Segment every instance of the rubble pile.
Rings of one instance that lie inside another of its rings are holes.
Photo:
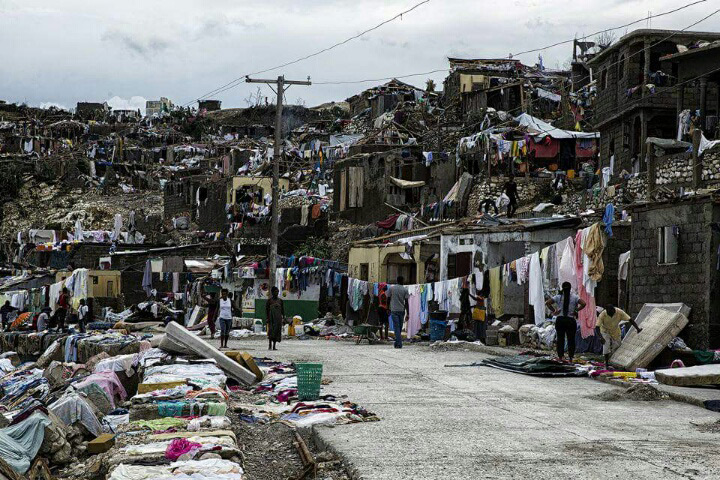
[[[623,400],[638,401],[655,401],[664,400],[670,398],[667,394],[661,391],[655,386],[648,384],[639,383],[633,385],[626,389],[614,389],[603,392],[597,397],[603,401],[619,401]]]
[[[140,215],[162,217],[163,198],[161,194],[148,192],[127,194],[121,193],[111,196],[101,194],[96,190],[85,191],[81,189],[69,190],[60,186],[37,181],[33,178],[28,178],[21,188],[19,196],[3,205],[3,221],[0,227],[0,236],[4,238],[12,238],[19,232],[26,232],[32,229],[72,230],[77,220],[81,220],[84,227],[89,230],[111,229],[116,213],[128,218],[133,211]]]

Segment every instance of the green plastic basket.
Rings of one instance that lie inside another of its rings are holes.
[[[317,400],[319,397],[321,385],[323,366],[322,364],[314,363],[298,363],[296,366],[298,390],[298,397],[300,401],[311,400]]]

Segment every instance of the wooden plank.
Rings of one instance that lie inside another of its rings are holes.
[[[209,358],[215,360],[218,366],[226,372],[229,376],[242,383],[248,385],[254,384],[257,380],[255,374],[228,357],[207,342],[197,336],[175,322],[170,322],[166,328],[166,334],[174,341],[186,347],[202,358]]]

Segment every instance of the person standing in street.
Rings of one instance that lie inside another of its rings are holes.
[[[603,311],[598,317],[596,326],[601,336],[600,341],[603,346],[603,353],[605,360],[605,367],[607,368],[611,356],[622,343],[621,332],[619,325],[622,322],[627,321],[640,333],[642,330],[628,314],[622,310],[608,303]]]
[[[480,302],[479,298],[470,293],[469,284],[467,279],[464,279],[460,295],[460,301],[461,307],[460,316],[458,322],[458,326],[459,330],[463,330],[470,329],[475,330],[473,327],[472,307],[470,302],[471,298],[476,303]]]
[[[389,340],[389,307],[387,290],[388,288],[386,284],[384,284],[379,287],[378,304],[379,334],[381,340]]]
[[[228,348],[229,334],[232,327],[233,316],[232,311],[232,301],[228,296],[228,289],[223,288],[221,292],[221,297],[219,301],[218,316],[218,321],[220,329],[220,341],[221,345],[220,348]]]
[[[402,348],[402,329],[409,309],[408,306],[409,293],[407,289],[404,285],[404,278],[398,275],[397,284],[391,286],[388,291],[390,311],[390,320],[392,324],[395,337],[394,347],[399,349]]]
[[[64,287],[61,294],[59,296],[57,302],[56,314],[57,322],[57,327],[58,331],[64,331],[65,325],[65,321],[67,317],[70,305],[70,297],[69,293],[68,288]]]
[[[271,297],[266,304],[266,310],[267,332],[269,344],[269,350],[277,350],[276,344],[281,341],[282,331],[282,324],[285,316],[283,300],[279,298],[279,290],[277,287],[273,286],[271,290]]]
[[[214,292],[206,293],[201,298],[206,302],[208,310],[207,315],[207,322],[210,332],[211,338],[214,338],[215,333],[216,329],[216,321],[218,314],[218,301]],[[205,283],[202,286],[204,293],[205,291]]]
[[[81,333],[85,333],[85,329],[86,325],[90,319],[89,312],[89,307],[86,303],[86,299],[81,299],[79,303],[78,312],[78,325]]]
[[[546,305],[554,310],[553,315],[556,316],[557,349],[558,359],[562,361],[564,357],[565,349],[565,341],[567,337],[569,361],[572,363],[575,351],[575,339],[577,327],[577,316],[579,311],[586,307],[586,303],[571,291],[572,287],[569,282],[563,282],[561,293],[547,300]]]
[[[518,186],[514,179],[514,175],[510,173],[508,181],[504,184],[504,192],[509,199],[509,204],[507,208],[507,217],[510,218],[514,217],[516,211],[518,206],[519,201],[518,190]]]

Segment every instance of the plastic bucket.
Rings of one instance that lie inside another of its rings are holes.
[[[323,366],[322,364],[314,363],[298,363],[296,365],[298,392],[298,397],[300,401],[313,400],[317,400],[319,397],[321,386]]]

